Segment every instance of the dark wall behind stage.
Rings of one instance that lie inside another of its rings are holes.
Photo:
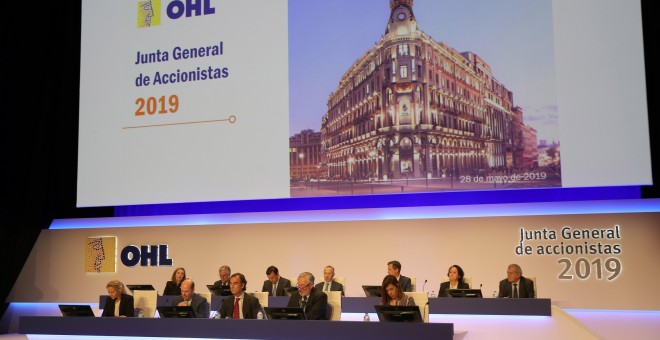
[[[4,69],[2,76],[2,155],[2,191],[0,209],[0,259],[4,276],[0,281],[0,318],[7,306],[4,302],[42,229],[46,229],[54,218],[72,218],[114,216],[114,207],[80,209],[75,207],[76,201],[80,44],[80,1],[53,2],[47,1],[27,6],[23,3],[11,2],[5,4],[2,25],[2,57]],[[658,53],[654,48],[651,33],[657,31],[657,10],[652,10],[652,0],[642,0],[649,120],[652,148],[658,144],[658,84]],[[656,185],[642,188],[642,198],[660,198]],[[657,155],[653,160],[653,178],[658,179]]]

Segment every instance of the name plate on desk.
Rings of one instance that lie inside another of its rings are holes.
[[[517,299],[495,298],[479,298],[475,299],[465,298],[449,298],[442,297],[438,298],[429,298],[429,314],[461,314],[484,315],[515,315],[538,316],[551,316],[551,299]]]

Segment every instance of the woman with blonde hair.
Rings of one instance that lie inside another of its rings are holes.
[[[109,281],[106,286],[109,297],[106,301],[102,315],[104,317],[134,317],[134,300],[133,296],[126,293],[126,289],[123,283],[117,280]]]

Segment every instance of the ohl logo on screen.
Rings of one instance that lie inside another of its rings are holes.
[[[173,0],[167,4],[166,10],[166,14],[169,19],[176,20],[183,17],[187,18],[195,16],[215,14],[215,8],[211,6],[211,0]],[[137,27],[142,28],[155,26],[159,26],[161,22],[161,0],[147,0],[145,1],[139,1],[137,11]]]

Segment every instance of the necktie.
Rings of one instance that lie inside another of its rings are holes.
[[[513,286],[513,298],[518,298],[519,296],[518,297],[517,283],[514,283]]]
[[[308,296],[304,296],[304,298],[303,296],[300,304],[301,308],[303,308],[303,310],[305,310],[307,302]]]
[[[235,298],[234,308],[233,310],[233,314],[232,318],[235,319],[239,319],[240,317],[240,311],[239,302],[240,298]]]
[[[325,283],[324,291],[329,291],[330,289],[329,290],[330,286],[330,283],[328,282]]]
[[[273,289],[272,296],[276,296],[277,288],[277,283],[276,283],[274,284],[273,285]]]

